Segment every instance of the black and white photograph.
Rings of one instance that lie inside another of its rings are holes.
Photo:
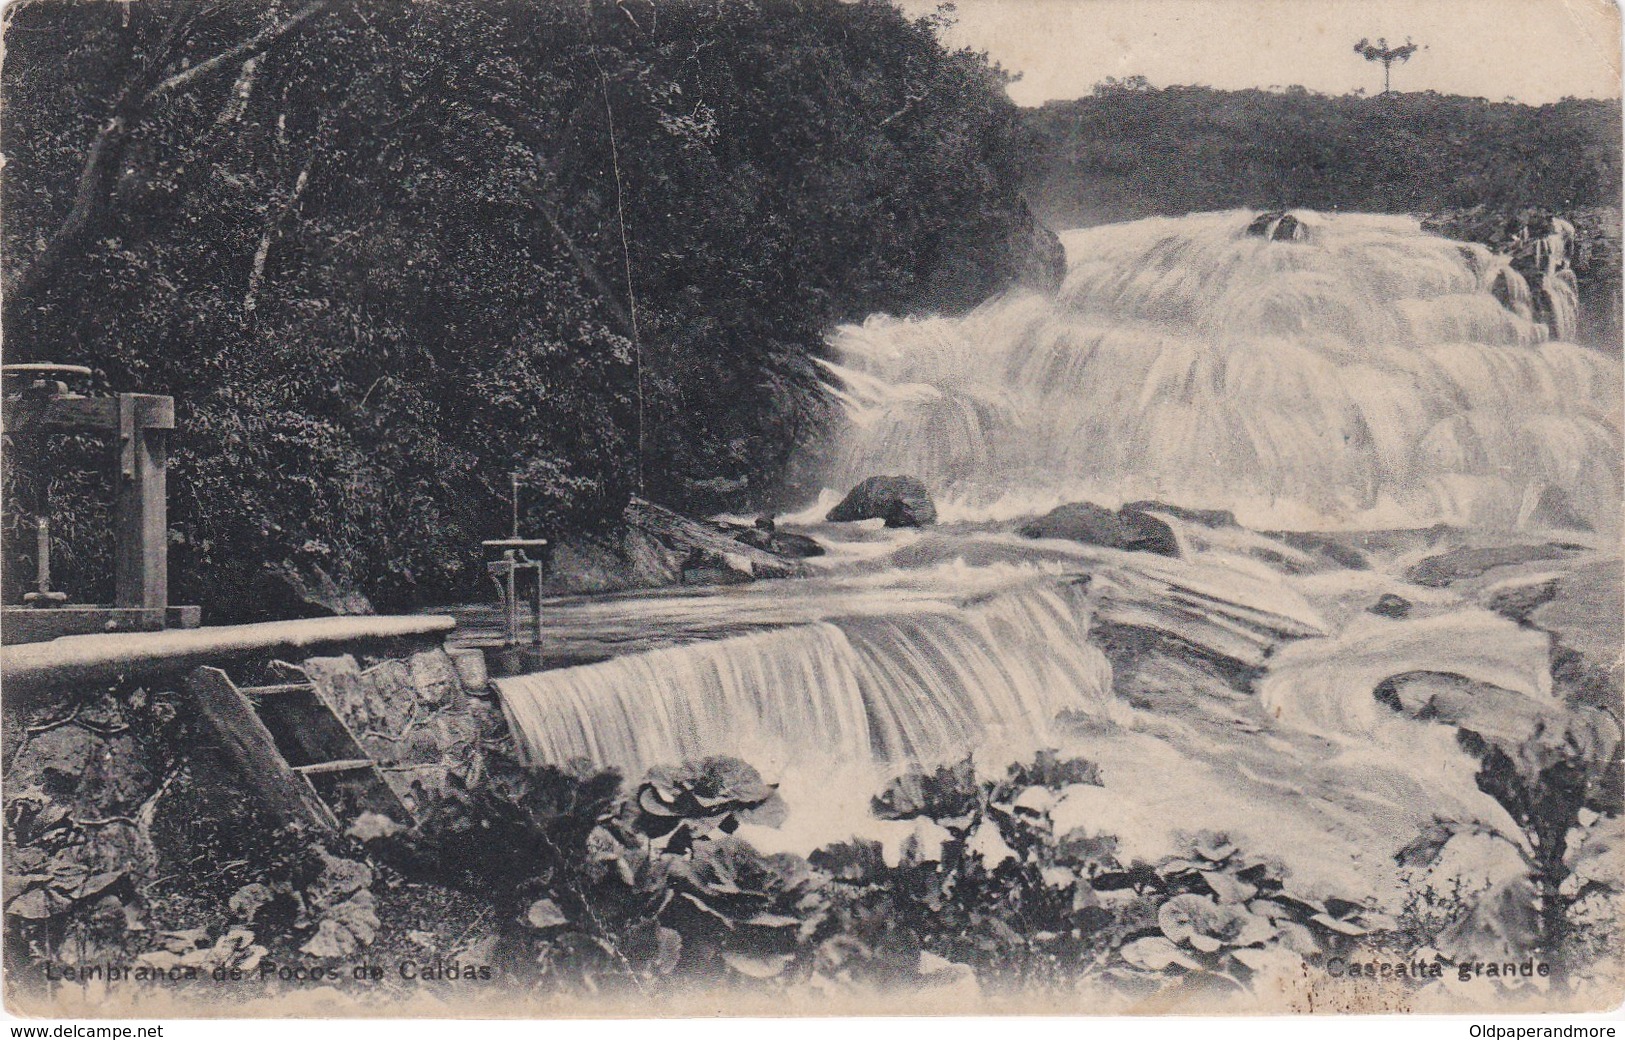
[[[1625,380],[1621,317],[1621,9],[1609,0],[12,0],[0,13],[0,770],[4,1007],[13,1020],[700,1018],[838,1016],[1542,1015],[1554,1025],[1625,1002]]]

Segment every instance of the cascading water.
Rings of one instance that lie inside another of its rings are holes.
[[[1425,234],[1405,217],[1297,213],[1296,238],[1279,241],[1246,233],[1252,214],[1238,211],[1106,226],[1065,234],[1070,269],[1057,295],[1016,293],[958,318],[874,318],[834,334],[832,371],[851,420],[827,486],[840,491],[875,473],[911,473],[931,487],[945,516],[1026,514],[1072,499],[1110,504],[1144,498],[1232,510],[1249,526],[1272,528],[1420,526],[1441,521],[1503,527],[1580,523],[1608,533],[1619,525],[1622,387],[1618,365],[1594,351],[1552,339],[1531,319],[1530,290],[1520,275],[1485,248]],[[1574,316],[1557,301],[1552,308],[1566,330]]]
[[[639,777],[650,766],[719,754],[740,756],[773,771],[791,762],[856,763],[923,761],[960,755],[970,748],[1003,737],[1039,741],[1063,710],[1098,715],[1109,706],[1110,665],[1088,641],[1089,609],[1082,590],[1065,580],[1045,579],[1020,590],[995,594],[969,605],[905,611],[893,617],[859,616],[705,641],[498,681],[502,703],[529,759],[560,764],[580,757]]]
[[[812,531],[829,551],[802,580],[563,603],[548,621],[560,639],[611,660],[496,681],[517,745],[533,765],[582,759],[638,779],[650,768],[719,754],[742,758],[778,784],[792,812],[783,827],[738,832],[764,851],[805,851],[859,834],[899,843],[910,824],[872,819],[869,798],[908,761],[930,764],[971,753],[992,771],[1048,745],[1098,764],[1102,786],[1076,785],[1055,808],[1057,826],[1113,836],[1125,857],[1151,860],[1177,852],[1186,832],[1214,828],[1283,860],[1306,891],[1404,902],[1393,855],[1435,817],[1485,823],[1515,840],[1516,824],[1475,782],[1477,766],[1449,727],[1392,713],[1372,693],[1392,673],[1440,669],[1543,700],[1550,698],[1547,636],[1408,580],[1410,556],[1442,550],[1436,539],[1501,540],[1493,528],[1581,526],[1618,534],[1622,399],[1618,361],[1551,337],[1536,315],[1567,328],[1559,276],[1543,279],[1542,303],[1506,261],[1483,248],[1426,235],[1408,218],[1296,213],[1249,235],[1250,213],[1142,221],[1065,235],[1071,270],[1057,294],[1013,293],[958,319],[877,317],[834,334],[833,381],[851,416],[828,487],[842,491],[872,474],[911,474],[929,486],[945,519],[1026,515],[1072,499],[1111,505],[1135,499],[1232,510],[1243,526],[1211,528],[1153,509],[1177,534],[1177,558],[1024,538],[1002,525],[944,525],[918,532],[844,523]],[[1349,555],[1265,530],[1411,528],[1457,521],[1467,532],[1391,532]],[[1395,590],[1418,615],[1402,622],[1373,612],[1372,602]],[[1112,647],[1119,674],[1090,641],[1092,614]],[[1550,541],[1546,531],[1506,540]]]

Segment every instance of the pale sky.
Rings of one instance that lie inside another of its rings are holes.
[[[1187,84],[1229,88],[1299,85],[1325,93],[1380,92],[1383,68],[1352,51],[1360,37],[1385,38],[1394,47],[1408,37],[1426,48],[1392,69],[1394,90],[1423,90],[1540,104],[1566,96],[1620,97],[1620,11],[1611,0],[957,0],[956,26],[947,42],[985,50],[1008,69],[1024,73],[1009,93],[1022,106],[1085,95],[1104,77],[1142,75],[1157,86]],[[910,15],[930,13],[939,0],[900,0]]]

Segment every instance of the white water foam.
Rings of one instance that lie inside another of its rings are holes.
[[[719,754],[741,756],[766,771],[777,772],[792,763],[891,763],[948,759],[978,745],[1015,736],[1038,747],[1058,713],[1104,713],[1110,708],[1110,665],[1088,641],[1089,611],[1084,591],[1062,580],[1043,579],[1026,588],[959,605],[928,604],[887,617],[862,615],[705,641],[496,681],[512,727],[530,761],[559,763],[582,758],[638,778],[650,767]]]
[[[1407,217],[1297,214],[1308,230],[1301,240],[1276,242],[1246,234],[1250,212],[1153,219],[1066,233],[1069,274],[1055,296],[1016,292],[959,318],[876,316],[833,333],[831,374],[851,421],[827,485],[842,490],[875,473],[915,474],[933,490],[944,519],[1014,516],[1082,498],[1109,505],[1142,498],[1233,510],[1245,525],[1270,528],[1389,527],[1451,522],[1498,528],[1552,524],[1531,503],[1557,501],[1560,513],[1607,533],[1617,531],[1621,496],[1621,375],[1617,362],[1589,349],[1551,339],[1529,316],[1529,290],[1519,275],[1483,247],[1428,235]]]

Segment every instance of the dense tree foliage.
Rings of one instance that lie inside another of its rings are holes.
[[[172,494],[174,601],[205,603],[215,619],[252,615],[267,603],[253,585],[265,563],[310,574],[318,567],[389,606],[479,590],[473,546],[505,528],[508,472],[524,473],[529,527],[545,531],[606,522],[636,490],[684,509],[759,504],[825,409],[816,362],[827,326],[880,309],[950,309],[974,304],[1031,266],[1033,223],[1017,193],[1019,123],[1001,72],[976,53],[944,49],[937,17],[911,21],[882,0],[587,0],[583,3],[304,2],[113,4],[35,0],[9,8],[3,81],[5,323],[8,359],[89,363],[103,388],[176,394],[180,407]],[[73,453],[52,447],[50,481],[12,474],[11,536],[40,508],[58,517],[71,588],[89,599],[107,566],[89,480]]]
[[[1034,157],[1027,174],[1028,195],[1038,215],[1055,228],[1235,207],[1340,209],[1382,212],[1429,212],[1482,205],[1497,210],[1618,206],[1621,177],[1620,103],[1616,101],[1568,99],[1539,107],[1432,93],[1394,93],[1373,97],[1319,95],[1302,89],[1227,91],[1185,86],[1154,89],[1141,78],[1103,83],[1091,97],[1049,103],[1025,115]]]

